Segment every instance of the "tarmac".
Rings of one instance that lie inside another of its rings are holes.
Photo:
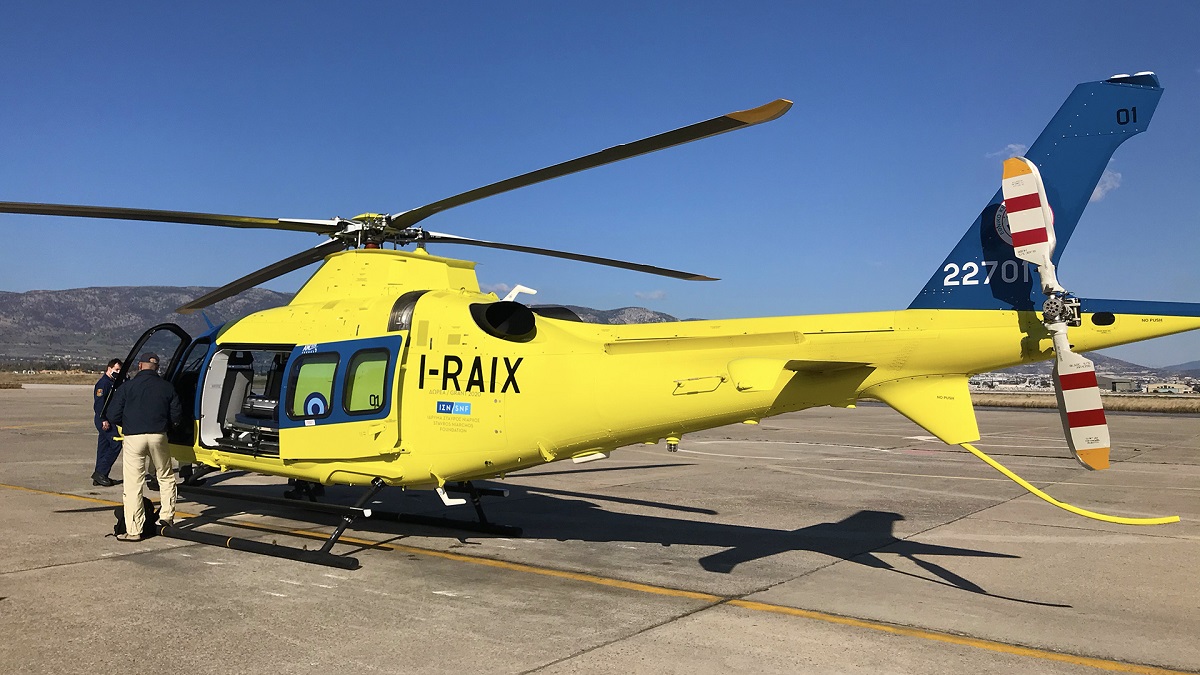
[[[95,440],[88,387],[31,387],[0,394],[0,651],[5,673],[185,672],[190,673],[643,673],[1200,673],[1200,416],[1110,414],[1114,465],[1106,472],[1088,472],[1068,457],[1056,412],[981,409],[979,447],[1058,500],[1099,512],[1130,516],[1180,515],[1181,523],[1145,528],[1083,519],[1036,498],[966,452],[945,446],[887,407],[823,408],[686,436],[675,454],[662,446],[632,446],[591,464],[560,462],[487,483],[511,490],[507,498],[484,498],[490,520],[524,528],[522,537],[509,537],[360,519],[333,552],[358,557],[362,568],[346,571],[163,537],[127,544],[110,537],[121,487],[92,487]],[[330,515],[221,498],[196,497],[179,502],[199,531],[316,549],[338,520]],[[431,492],[381,492],[373,508],[472,519],[470,506],[446,509]],[[210,487],[279,496],[284,479],[235,473],[211,474]],[[324,501],[353,504],[362,488],[329,487]]]

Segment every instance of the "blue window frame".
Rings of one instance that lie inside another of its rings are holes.
[[[299,420],[322,419],[329,417],[333,410],[334,390],[340,358],[339,352],[331,351],[303,355],[294,362],[289,376],[286,412],[290,418]]]
[[[289,373],[282,396],[284,414],[280,420],[280,429],[387,418],[391,411],[395,374],[402,341],[400,334],[384,337],[295,346],[291,354]]]
[[[389,384],[390,362],[390,351],[384,348],[372,348],[357,351],[349,359],[345,377],[343,401],[343,408],[347,414],[354,415],[375,414],[383,409]]]

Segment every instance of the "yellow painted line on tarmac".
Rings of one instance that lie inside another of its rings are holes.
[[[79,500],[115,506],[123,504],[119,501],[114,501],[75,494],[49,491],[8,484],[4,484],[0,483],[0,488],[4,488],[51,496],[66,497]]]
[[[588,574],[492,559],[402,545],[389,545],[395,550],[465,562],[513,571],[553,577],[653,594],[719,603],[727,599],[722,596],[626,581]]]
[[[893,625],[766,603],[733,599],[728,604],[752,610],[791,615],[826,622],[885,632],[905,636],[966,646],[1009,654],[1090,667],[1108,671],[1154,675],[1159,674],[1183,675],[1187,672],[1096,658],[1072,655],[930,630]]]
[[[43,422],[14,425],[0,426],[0,430],[19,430],[39,428],[57,428],[66,431],[71,431],[73,421],[64,421],[62,422]],[[73,425],[77,429],[81,429],[85,427],[81,424],[77,423]]]
[[[121,506],[124,502],[68,493],[43,490],[22,486],[0,483],[0,488],[4,488],[11,489],[49,496],[65,497],[68,498],[113,506]],[[186,517],[194,517],[198,514],[194,514],[177,511],[178,515]]]
[[[1144,675],[1188,675],[1188,672],[1091,657],[1073,655],[925,629],[909,627],[768,603],[732,598],[711,594],[632,582],[594,575],[399,544],[382,543],[343,535],[338,542],[439,558],[517,572],[557,578],[657,595],[682,598],[732,606],[747,610],[780,614],[840,625],[974,648],[1012,655],[1084,666],[1111,672],[1134,673]],[[227,524],[281,534],[287,534],[324,540],[328,534],[310,530],[277,528],[243,521],[228,521]],[[44,495],[62,497],[112,505],[122,503],[69,493],[56,492],[0,483],[0,487]],[[176,512],[182,517],[197,517],[194,513]]]

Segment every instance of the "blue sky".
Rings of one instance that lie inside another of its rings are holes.
[[[476,260],[484,286],[524,284],[540,290],[534,301],[613,308],[638,304],[683,317],[711,318],[899,309],[907,306],[999,185],[1001,153],[1009,144],[1030,144],[1075,84],[1123,72],[1156,71],[1166,90],[1149,131],[1120,147],[1111,166],[1120,184],[1088,208],[1059,268],[1065,286],[1086,297],[1200,302],[1200,51],[1194,46],[1200,3],[1048,2],[1014,16],[1003,3],[842,3],[611,2],[7,3],[0,12],[0,200],[74,203],[309,218],[401,211],[526,171],[782,97],[796,101],[792,111],[778,121],[544,183],[439,214],[422,223],[433,230],[665,265],[722,278],[718,283],[683,282],[513,253],[442,246],[433,252]],[[104,285],[218,285],[319,242],[316,236],[179,225],[0,216],[0,290],[56,289]],[[1110,355],[1156,366],[1200,359],[1200,334],[1107,350]],[[275,290],[295,290],[307,270],[267,284]]]

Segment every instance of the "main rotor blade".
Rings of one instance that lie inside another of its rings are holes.
[[[280,219],[175,211],[93,206],[14,202],[0,202],[0,212],[7,213],[114,219],[180,223],[242,228],[259,228],[331,234],[340,230],[335,220]]]
[[[441,211],[519,188],[611,163],[776,119],[788,111],[793,102],[780,99],[753,109],[735,112],[629,143],[616,146],[591,154],[494,183],[407,211],[390,215],[389,220],[394,227],[401,228],[407,227]]]
[[[178,313],[185,314],[201,309],[284,274],[291,272],[323,259],[326,256],[346,248],[346,244],[339,240],[330,240],[251,273],[219,288],[176,309]]]
[[[719,279],[698,274],[625,261],[543,248],[487,241],[427,231],[420,243],[439,243],[462,244],[528,253],[596,264],[691,281],[715,281]]]

